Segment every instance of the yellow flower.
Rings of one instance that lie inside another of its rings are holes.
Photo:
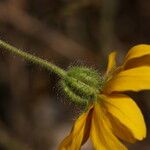
[[[126,56],[122,65],[116,68],[116,61],[115,63],[116,53],[112,52],[109,56],[108,67],[105,76],[107,79],[102,91],[99,94],[98,99],[91,104],[90,105],[86,112],[82,113],[76,121],[72,129],[70,134],[63,140],[59,147],[59,150],[80,150],[81,146],[86,142],[89,137],[93,144],[94,150],[128,150],[119,140],[120,139],[132,143],[137,140],[141,140],[146,137],[146,128],[143,116],[140,110],[136,104],[132,99],[132,98],[127,95],[122,93],[128,91],[133,91],[137,92],[138,91],[150,89],[150,45],[138,45],[130,49]]]

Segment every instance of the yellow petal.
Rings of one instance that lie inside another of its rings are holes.
[[[144,66],[150,66],[150,55],[146,55],[146,56],[141,57],[133,59],[132,59],[126,63],[123,67],[124,71],[125,70],[137,67]]]
[[[82,144],[83,144],[85,143],[89,136],[90,126],[91,122],[91,118],[92,108],[90,108],[87,112],[83,113],[76,121],[72,129],[70,134],[62,141],[59,147],[59,150],[79,150]]]
[[[104,93],[109,93],[109,94],[113,92],[124,91],[137,91],[150,89],[150,67],[148,66],[144,66],[140,67],[134,68],[131,69],[122,71],[117,74],[107,82],[104,88]]]
[[[107,119],[105,115],[106,115],[98,103],[96,103],[94,107],[92,119],[91,129],[90,136],[95,150],[127,150],[127,149],[113,134],[111,130],[109,125],[109,121]]]
[[[116,66],[116,59],[115,61],[116,57],[116,52],[113,52],[109,54],[108,59],[108,64],[106,74],[108,74],[108,73],[113,71],[113,70]]]
[[[115,117],[113,116],[109,113],[108,112],[108,117],[111,123],[112,129],[114,134],[121,139],[127,142],[132,143],[136,142],[136,140],[133,135],[131,131],[123,124]]]
[[[125,58],[125,64],[132,59],[138,58],[141,57],[148,55],[150,55],[150,45],[142,44],[135,46],[134,47],[130,49]]]
[[[108,112],[111,116],[110,120],[112,121],[112,118],[114,122],[114,125],[113,122],[112,123],[115,130],[113,131],[117,131],[115,128],[119,127],[122,131],[115,133],[121,137],[123,134],[122,139],[124,139],[127,141],[134,142],[134,140],[141,140],[146,137],[146,128],[143,116],[140,110],[136,104],[129,96],[120,94],[113,94],[115,95],[107,96],[103,96],[104,104]],[[116,124],[117,125],[116,127],[114,126]],[[128,138],[130,139],[127,139]]]

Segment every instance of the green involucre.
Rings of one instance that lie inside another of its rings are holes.
[[[65,78],[63,78],[61,82],[63,89],[68,97],[74,102],[78,104],[86,104],[86,105],[90,103],[95,100],[97,100],[97,96],[100,92],[102,89],[104,82],[103,78],[102,78],[96,70],[90,68],[84,67],[71,67],[67,72],[67,74]]]

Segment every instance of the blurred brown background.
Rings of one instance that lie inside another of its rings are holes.
[[[0,0],[0,38],[12,44],[17,47],[39,56],[57,64],[65,69],[69,66],[75,64],[82,64],[95,67],[103,72],[106,66],[107,56],[111,50],[116,50],[119,54],[119,63],[130,47],[137,44],[144,43],[150,44],[150,1],[146,0]],[[67,135],[70,130],[74,120],[78,113],[78,108],[68,102],[58,85],[58,76],[39,67],[30,63],[26,62],[19,58],[11,55],[1,50],[0,55],[0,150],[56,150],[59,142]],[[150,92],[146,91],[132,94],[138,104],[142,110],[145,117],[146,123],[149,131],[150,129]],[[143,141],[129,146],[130,150],[150,150],[150,131],[148,137]],[[83,149],[86,150],[91,150],[91,146],[87,143]]]

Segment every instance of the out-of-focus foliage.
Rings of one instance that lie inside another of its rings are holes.
[[[107,62],[106,57],[111,50],[115,50],[122,56],[118,59],[121,61],[128,48],[136,44],[145,43],[150,43],[150,1],[146,0],[112,0],[63,0],[0,0],[0,38],[7,41],[19,48],[23,49],[55,63],[62,67],[67,69],[68,65],[74,65],[85,64],[89,66],[93,66],[103,72]],[[5,150],[55,150],[60,141],[69,131],[74,118],[78,115],[79,108],[69,103],[59,87],[58,77],[53,74],[9,54],[1,51],[0,56],[0,149]],[[138,94],[131,93],[131,97],[137,97],[137,102],[143,111],[148,128],[150,124],[149,118],[150,114],[150,109],[149,92],[142,92]],[[131,146],[129,144],[129,149],[139,149],[150,150],[150,131],[146,140]],[[89,150],[91,146],[85,145],[84,149]]]

